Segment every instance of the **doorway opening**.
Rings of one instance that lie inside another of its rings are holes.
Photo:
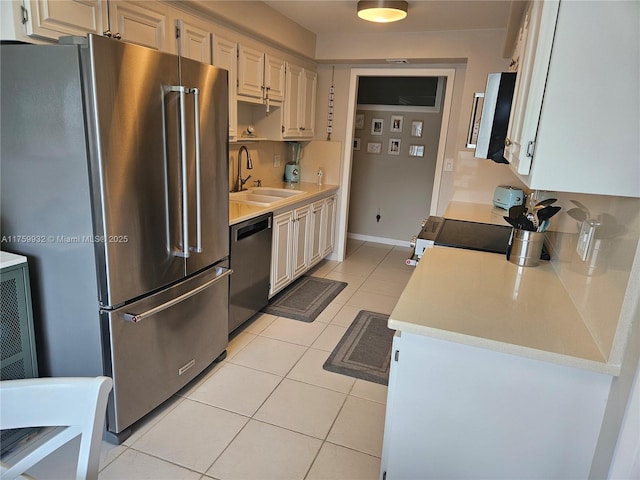
[[[336,255],[340,261],[345,258],[347,237],[397,245],[409,245],[409,239],[426,216],[435,214],[437,210],[455,73],[455,69],[422,68],[406,69],[361,68],[351,70],[345,143],[353,147],[344,149],[340,199],[342,207],[338,213],[336,237]],[[397,105],[378,107],[358,105],[358,88],[361,77],[408,77],[437,78],[441,88],[437,105],[426,108]]]

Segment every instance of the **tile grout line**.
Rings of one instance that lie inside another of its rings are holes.
[[[320,452],[326,443],[376,458],[380,458],[375,455],[328,441],[327,439],[338,418],[343,410],[349,396],[360,397],[352,395],[357,379],[352,384],[348,392],[346,393],[322,386],[293,379],[288,379],[290,380],[328,390],[334,392],[344,394],[344,399],[324,438],[322,439],[278,425],[272,424],[255,418],[256,414],[268,400],[296,366],[309,350],[315,350],[325,352],[325,350],[315,349],[310,345],[302,345],[291,342],[262,335],[267,326],[257,334],[230,358],[219,363],[223,366],[226,363],[237,365],[257,371],[262,372],[264,371],[241,365],[235,364],[231,361],[234,357],[248,346],[257,337],[267,338],[305,347],[305,350],[295,363],[287,371],[283,376],[274,374],[281,377],[279,382],[272,391],[252,414],[248,416],[229,410],[202,402],[188,397],[188,395],[183,395],[173,394],[180,399],[175,405],[154,422],[152,426],[142,435],[146,435],[159,422],[182,402],[187,399],[192,401],[210,406],[242,416],[248,419],[239,431],[227,444],[221,452],[206,469],[204,473],[192,469],[173,462],[169,460],[138,450],[134,446],[135,442],[130,445],[121,444],[124,448],[123,450],[100,469],[101,472],[126,452],[130,450],[150,456],[157,459],[201,475],[201,478],[207,476],[207,472],[224,453],[251,421],[251,420],[283,429],[318,440],[321,440],[321,444],[303,478],[307,478],[308,475],[316,461]],[[376,261],[374,268],[364,277],[365,279],[355,291],[354,294],[359,291],[362,286],[371,276],[381,264],[390,254],[393,250],[393,246],[380,260]],[[215,366],[198,381],[204,382],[208,378],[214,374]],[[347,256],[351,256],[368,243],[364,242]],[[331,319],[332,321],[343,307],[349,305],[345,301]],[[325,276],[334,271],[339,262],[323,274]],[[332,322],[327,323],[318,336],[322,334]],[[377,403],[381,403],[374,400],[362,398]],[[272,374],[274,372],[264,372]]]

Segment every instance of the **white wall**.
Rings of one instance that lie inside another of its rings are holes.
[[[483,169],[483,175],[469,180],[464,171],[458,172],[458,152],[464,150],[474,91],[484,91],[487,73],[506,70],[507,61],[501,57],[505,34],[505,30],[486,30],[459,32],[428,32],[386,35],[354,35],[347,33],[317,36],[316,60],[322,62],[318,67],[318,97],[316,117],[316,139],[326,135],[329,88],[333,82],[335,93],[332,139],[345,143],[347,135],[352,132],[352,125],[347,125],[347,117],[352,106],[348,104],[350,73],[352,69],[373,68],[453,68],[455,72],[455,81],[453,85],[453,97],[446,140],[444,157],[454,159],[454,172],[442,172],[437,211],[442,213],[453,196],[457,185],[463,182],[469,195],[480,192],[491,191],[506,178],[515,182],[515,176],[505,167],[486,160],[477,160]],[[346,241],[346,230],[341,218],[349,207],[343,202],[338,205],[339,212],[337,238],[338,245]],[[408,58],[409,65],[386,64],[384,58]],[[500,182],[491,181],[493,171],[500,178]],[[343,171],[349,169],[351,165],[342,165]],[[425,211],[425,218],[430,213]],[[345,150],[344,155],[351,154]],[[350,187],[343,184],[341,188]],[[490,197],[486,203],[492,202]]]

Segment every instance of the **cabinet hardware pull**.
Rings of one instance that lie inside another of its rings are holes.
[[[143,320],[185,300],[201,292],[209,287],[213,284],[219,281],[233,273],[233,270],[225,268],[218,267],[220,271],[217,276],[196,288],[151,309],[139,314],[127,313],[123,313],[123,318],[127,321],[134,323],[137,323]]]

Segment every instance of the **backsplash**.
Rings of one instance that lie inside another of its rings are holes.
[[[560,279],[584,320],[598,346],[607,358],[611,354],[614,337],[640,237],[640,199],[636,198],[554,192],[540,192],[540,198],[558,198],[557,204],[563,208],[554,218],[546,237],[552,253],[552,263]],[[582,222],[584,219],[597,221],[600,225],[596,229],[586,260],[582,261],[576,252],[576,246]]]
[[[552,263],[559,278],[580,313],[602,353],[607,359],[611,355],[622,306],[640,238],[640,198],[622,197],[541,191],[538,199],[557,198],[556,204],[563,209],[553,217],[546,239],[552,255]],[[459,151],[456,160],[451,201],[491,204],[495,187],[501,184],[524,187],[508,166],[474,158],[472,151]],[[576,252],[576,245],[582,222],[585,218],[599,223],[585,261],[581,260]],[[449,203],[446,192],[441,191],[438,208],[439,215],[443,213]]]
[[[242,145],[246,145],[251,155],[254,169],[246,170],[246,156],[242,155],[242,178],[244,179],[251,174],[251,179],[245,184],[246,188],[255,186],[254,181],[261,180],[263,185],[270,185],[282,183],[286,163],[291,160],[291,151],[287,142],[271,141],[259,141],[257,142],[238,142],[229,144],[229,191],[233,188],[237,177],[238,151]],[[317,170],[322,168],[323,176],[323,183],[337,185],[340,181],[340,171],[342,148],[342,142],[322,141],[302,142],[303,150],[300,162],[300,178],[301,182],[317,183]],[[274,155],[280,155],[280,166],[274,166]]]

